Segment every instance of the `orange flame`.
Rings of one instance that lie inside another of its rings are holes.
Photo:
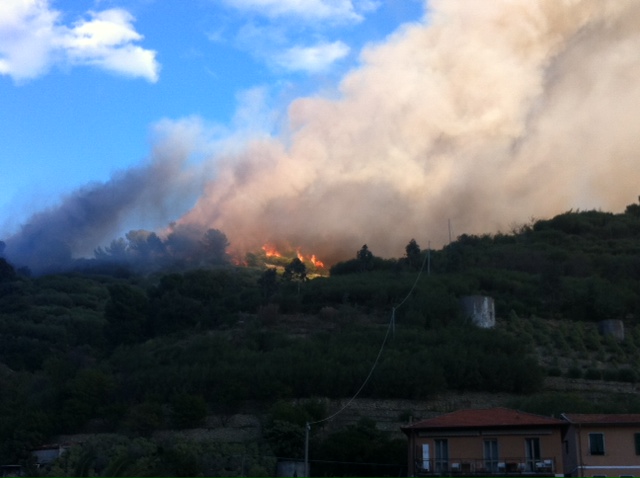
[[[262,249],[265,253],[266,257],[282,257],[282,256],[273,245],[267,244],[266,244],[262,246]]]
[[[303,262],[311,263],[316,268],[325,268],[324,263],[316,258],[315,253],[308,257],[302,254],[301,248],[296,248],[296,255],[299,260]],[[266,258],[281,258],[285,257],[282,253],[280,253],[274,245],[267,243],[260,248],[264,251]],[[291,252],[286,252],[286,257],[289,257],[290,257]]]
[[[324,263],[316,258],[315,254],[312,254],[307,260],[306,258],[307,261],[312,263],[316,268],[325,268]],[[300,249],[296,250],[297,256],[302,262],[306,261],[304,256],[300,251]]]
[[[317,259],[315,255],[313,254],[310,259],[310,260],[315,267],[318,268],[324,268],[325,266],[323,262]]]

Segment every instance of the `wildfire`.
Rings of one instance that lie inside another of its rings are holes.
[[[306,258],[303,255],[300,251],[300,249],[299,248],[296,252],[298,258],[303,262],[308,262],[312,263],[314,267],[319,268],[325,268],[324,263],[316,258],[315,253],[310,256]]]
[[[312,253],[310,260],[315,267],[318,268],[324,268],[325,266],[323,262],[319,260],[317,260],[315,255],[313,254]]]
[[[283,253],[279,252],[275,246],[268,243],[262,246],[262,248],[267,258],[284,258],[291,257],[293,253],[292,249],[287,249],[290,251]],[[305,256],[301,251],[301,248],[297,248],[295,251],[295,256],[301,261],[308,264],[311,263],[316,269],[325,268],[325,266],[323,262],[317,259],[314,253],[309,256]]]
[[[265,253],[266,257],[278,257],[278,258],[282,257],[282,256],[273,245],[267,244],[266,244],[262,246],[262,249]]]

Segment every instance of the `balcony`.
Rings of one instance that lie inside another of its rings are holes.
[[[415,468],[415,476],[535,476],[554,476],[556,472],[556,464],[554,458],[542,458],[530,459],[523,457],[507,457],[496,460],[461,458],[451,458],[447,460],[432,459],[428,460],[416,459]]]

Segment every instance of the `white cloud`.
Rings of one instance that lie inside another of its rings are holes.
[[[344,57],[349,53],[350,49],[346,44],[340,41],[336,41],[329,43],[322,43],[308,47],[304,47],[296,46],[288,49],[274,58],[274,62],[280,67],[292,71],[304,71],[314,73],[327,70],[334,62]]]
[[[131,25],[133,18],[129,13],[123,10],[114,9],[96,13],[90,12],[92,18],[89,22],[84,20],[77,22],[71,32],[71,37],[67,40],[70,47],[85,49],[97,48],[105,46],[116,46],[124,42],[129,42],[139,40],[143,37],[132,29]]]
[[[16,80],[32,78],[38,76],[48,69],[52,60],[51,43],[55,37],[54,26],[59,16],[58,12],[49,10],[45,0],[6,0],[0,3],[0,74],[10,75]]]
[[[0,5],[0,74],[8,75],[17,81],[27,80],[45,74],[53,64],[91,65],[120,74],[133,77],[141,77],[153,82],[158,80],[159,65],[155,59],[155,51],[145,49],[134,44],[143,38],[132,26],[134,19],[127,11],[120,9],[112,9],[99,12],[89,12],[89,18],[78,21],[71,27],[60,24],[60,13],[50,8],[47,0],[1,0]]]
[[[379,2],[368,0],[353,1],[349,0],[223,0],[229,5],[239,9],[251,11],[269,17],[295,16],[307,20],[329,20],[343,22],[358,22],[362,20],[362,13],[373,10],[379,6]]]
[[[127,12],[118,8],[97,13],[91,12],[91,19],[78,22],[60,42],[72,63],[95,65],[108,70],[128,76],[143,77],[153,82],[157,81],[158,77],[159,66],[155,60],[155,52],[144,49],[131,43],[143,39],[141,35],[132,28],[133,17]]]
[[[239,48],[246,51],[278,72],[303,72],[314,73],[326,71],[338,60],[348,55],[350,51],[350,47],[342,41],[320,41],[315,44],[305,46],[295,45],[293,40],[288,38],[286,28],[270,25],[266,26],[247,22],[239,31],[236,38],[236,43]]]
[[[326,71],[338,60],[348,55],[351,48],[343,41],[329,38],[330,32],[361,22],[365,15],[379,8],[382,2],[378,0],[221,0],[228,6],[237,10],[249,18],[237,31],[235,41],[236,47],[250,54],[279,72],[301,72],[314,73]],[[304,36],[308,37],[310,29],[314,33],[312,42],[317,43],[309,45],[309,40],[301,40]],[[212,36],[212,41],[219,41],[219,36]]]

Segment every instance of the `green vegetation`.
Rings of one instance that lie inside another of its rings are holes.
[[[545,413],[610,410],[614,402],[588,402],[574,395],[541,391],[546,376],[636,383],[640,352],[640,206],[631,204],[623,215],[595,211],[571,212],[516,228],[509,234],[462,236],[441,250],[429,252],[430,274],[424,272],[413,290],[417,274],[426,261],[426,252],[412,239],[400,259],[381,259],[364,244],[353,259],[333,265],[330,276],[312,279],[312,266],[296,258],[265,268],[265,254],[253,254],[245,261],[253,267],[234,267],[221,260],[226,239],[220,231],[210,232],[209,261],[193,269],[183,268],[189,254],[184,250],[182,267],[140,275],[115,267],[88,268],[84,271],[30,278],[0,259],[0,463],[28,463],[30,450],[63,433],[102,433],[104,437],[75,448],[49,472],[57,476],[122,475],[272,474],[276,456],[300,457],[301,424],[327,415],[319,398],[350,398],[359,388],[375,360],[395,309],[395,328],[388,338],[374,374],[361,393],[361,397],[427,399],[447,390],[520,393],[518,408]],[[262,439],[241,446],[185,441],[165,444],[154,432],[204,426],[208,414],[233,415],[244,403],[261,403],[266,417]],[[314,450],[323,460],[368,462],[376,457],[395,463],[402,447],[365,420],[343,431],[312,436]],[[460,315],[458,301],[464,295],[487,295],[496,299],[497,327],[492,330],[477,329]],[[623,319],[626,333],[623,343],[600,335],[595,322],[604,319]],[[130,235],[127,253],[143,255],[154,237]],[[635,397],[617,397],[627,411],[640,411],[640,403]],[[326,475],[366,472],[327,467]],[[398,470],[371,469],[365,473],[398,475]],[[119,246],[116,242],[101,255],[116,255]],[[287,408],[296,399],[302,405]],[[365,439],[369,447],[357,449]]]
[[[271,470],[275,469],[275,457],[269,455],[269,451],[256,444],[227,444],[185,439],[179,442],[171,440],[153,439],[138,437],[134,438],[115,434],[108,434],[90,438],[79,446],[74,447],[55,464],[50,471],[50,476],[105,476],[109,477],[122,476],[166,476],[170,477],[207,476],[272,476]]]

